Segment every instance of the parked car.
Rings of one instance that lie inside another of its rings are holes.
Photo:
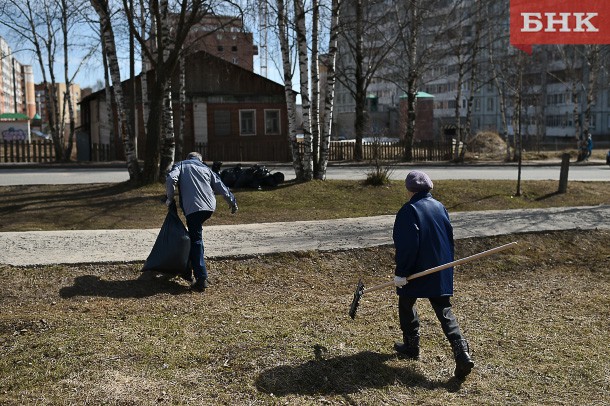
[[[32,136],[32,140],[50,140],[51,138],[51,136],[40,131],[35,130],[31,130],[30,132]]]

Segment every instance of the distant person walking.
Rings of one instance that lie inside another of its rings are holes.
[[[586,151],[585,160],[588,160],[591,156],[593,147],[593,143],[591,134],[588,134],[587,142],[586,147]]]
[[[399,354],[412,359],[418,359],[420,352],[420,321],[415,305],[417,298],[427,298],[433,307],[445,335],[452,347],[456,366],[454,374],[458,379],[464,379],[475,365],[469,353],[469,346],[460,329],[452,310],[450,299],[453,294],[453,267],[439,272],[415,279],[407,283],[407,276],[454,261],[454,249],[453,228],[450,222],[446,208],[430,194],[433,184],[428,175],[420,171],[411,171],[407,176],[405,182],[410,199],[397,213],[394,225],[393,234],[395,249],[395,283],[399,297],[398,306],[399,319],[403,337],[403,343],[396,343],[394,347]]]
[[[192,268],[183,278],[192,281],[192,274],[196,277],[191,289],[202,292],[208,287],[208,275],[204,257],[203,231],[202,226],[205,221],[211,217],[216,208],[216,201],[215,194],[221,194],[230,206],[233,215],[238,209],[235,197],[219,178],[218,174],[214,173],[208,166],[203,163],[201,154],[194,152],[188,153],[187,160],[176,163],[169,172],[166,179],[166,192],[167,198],[166,203],[169,208],[174,201],[175,190],[178,185],[180,201],[180,206],[185,215],[191,244],[189,256]]]

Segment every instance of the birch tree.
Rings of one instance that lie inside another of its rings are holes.
[[[287,109],[289,131],[288,136],[294,171],[297,180],[304,180],[304,171],[302,159],[299,153],[299,145],[297,141],[296,114],[296,98],[293,89],[293,74],[291,52],[289,36],[288,11],[284,0],[276,0],[276,9],[278,33],[278,37],[280,45],[283,73],[283,80]]]
[[[325,180],[329,154],[329,148],[331,135],[330,131],[331,127],[336,77],[336,73],[335,69],[340,22],[340,13],[342,0],[332,0],[331,5],[331,20],[329,36],[328,52],[323,59],[323,64],[326,70],[326,85],[324,93],[323,107],[317,111],[323,111],[322,122],[320,132],[320,149],[319,158],[314,169],[314,175],[316,179]]]
[[[134,183],[139,183],[141,179],[141,173],[135,145],[133,133],[129,127],[129,122],[123,94],[120,71],[116,49],[114,33],[111,21],[111,14],[107,0],[91,0],[91,4],[100,18],[100,22],[102,29],[103,47],[107,56],[111,80],[113,85],[118,120],[119,134],[123,143],[127,163],[127,167],[130,179]],[[108,104],[112,101],[107,100]]]
[[[333,0],[324,4],[313,0],[310,9],[306,10],[304,0],[294,0],[290,5],[283,0],[276,0],[277,31],[282,58],[283,77],[289,122],[289,143],[291,147],[293,165],[297,180],[325,179],[327,167],[335,83],[335,62],[337,51],[337,41],[339,29],[340,0]],[[294,81],[294,74],[292,54],[292,44],[297,50],[297,59],[299,70],[298,86],[302,101],[304,142],[303,140],[302,155],[296,137],[296,102],[293,89]],[[324,65],[327,75],[324,84],[320,84],[318,64]],[[329,40],[327,52],[322,56],[319,45],[322,38]],[[306,29],[307,13],[311,14],[311,30]],[[328,22],[321,16],[328,16]],[[322,13],[323,8],[330,12]],[[324,94],[323,99],[319,94]]]

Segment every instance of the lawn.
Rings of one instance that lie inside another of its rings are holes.
[[[114,184],[9,186],[0,187],[0,231],[62,230],[67,229],[118,229],[159,228],[166,213],[164,187],[160,185],[132,188],[126,183]],[[397,180],[383,187],[367,186],[357,181],[313,181],[304,183],[287,182],[279,187],[260,191],[246,189],[234,190],[240,209],[237,215],[231,215],[224,201],[220,198],[218,210],[205,225],[234,224],[304,220],[317,220],[395,214],[407,198],[403,182]],[[456,180],[435,180],[434,196],[445,204],[449,212],[460,211],[597,205],[610,203],[610,182],[570,182],[566,194],[557,194],[558,181],[522,181],[522,196],[515,197],[516,181]]]
[[[398,360],[391,345],[401,338],[393,289],[372,292],[363,297],[355,321],[348,317],[349,305],[359,276],[369,287],[392,278],[393,250],[391,246],[336,252],[304,252],[209,260],[211,286],[203,295],[191,293],[186,283],[178,279],[141,279],[141,262],[134,263],[13,267],[0,265],[0,404],[5,405],[229,405],[318,405],[322,404],[385,405],[488,405],[603,405],[610,397],[608,326],[610,315],[610,232],[575,230],[456,240],[457,259],[516,240],[518,248],[460,266],[456,271],[454,309],[463,330],[470,342],[477,367],[463,384],[452,378],[453,360],[431,307],[423,300],[418,304],[422,321],[422,357],[420,361]],[[157,228],[165,215],[162,185],[133,189],[124,184],[0,187],[0,231],[76,229]],[[223,202],[209,224],[240,224],[264,221],[312,220],[395,213],[406,198],[402,181],[383,187],[369,187],[358,182],[328,181],[286,184],[278,188],[259,191],[236,190],[241,212],[232,217]],[[515,181],[437,181],[434,193],[451,211],[596,205],[610,203],[610,182],[570,182],[567,194],[556,195],[557,182],[523,182],[523,196],[514,197]]]
[[[422,325],[422,360],[416,361],[397,359],[391,345],[400,338],[393,288],[364,295],[355,320],[348,317],[348,309],[358,276],[369,286],[388,280],[392,273],[393,250],[389,247],[330,253],[308,252],[209,261],[212,287],[203,294],[192,294],[181,280],[139,280],[140,263],[16,268],[0,267],[3,284],[0,305],[0,405],[108,404],[113,405],[217,405],[423,404],[428,405],[532,404],[539,405],[603,405],[610,398],[608,330],[610,315],[610,231],[581,232],[571,231],[459,240],[456,247],[459,258],[517,239],[520,247],[459,267],[456,273],[454,310],[471,345],[476,367],[463,384],[452,378],[453,364],[448,345],[428,303],[419,302]]]

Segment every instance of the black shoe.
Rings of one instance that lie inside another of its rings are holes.
[[[451,345],[453,350],[456,366],[454,373],[455,377],[462,380],[465,379],[467,375],[469,375],[472,369],[475,365],[469,353],[469,345],[465,339],[459,339],[451,342]]]
[[[191,285],[191,289],[198,292],[204,292],[207,287],[208,289],[209,283],[207,279],[203,279],[205,280],[199,280],[194,283]]]
[[[394,348],[399,355],[401,357],[415,360],[419,359],[420,348],[419,347],[419,334],[414,336],[403,336],[404,343],[395,343]]]

